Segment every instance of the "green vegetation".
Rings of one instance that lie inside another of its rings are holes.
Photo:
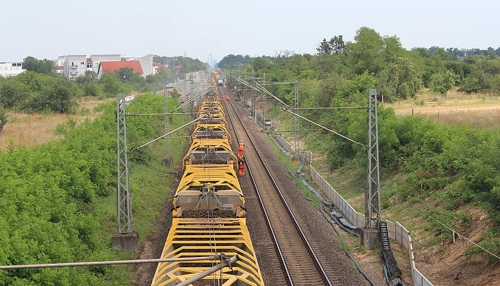
[[[12,145],[0,152],[0,172],[2,179],[0,186],[0,242],[0,261],[1,265],[86,261],[116,260],[132,257],[111,248],[110,239],[116,228],[116,138],[115,103],[99,106],[103,113],[97,120],[80,123],[70,120],[55,130],[64,139],[29,149]],[[354,42],[344,42],[342,36],[335,36],[320,43],[317,55],[287,55],[272,57],[227,56],[218,66],[234,69],[231,73],[265,78],[266,82],[299,82],[299,106],[314,109],[300,111],[301,115],[365,145],[367,90],[374,87],[378,90],[380,101],[389,102],[415,97],[423,87],[445,97],[449,90],[457,90],[467,93],[481,92],[496,96],[500,93],[500,59],[497,51],[463,50],[436,48],[418,48],[410,51],[403,49],[397,37],[382,37],[372,29],[363,27],[358,30]],[[380,158],[383,178],[382,207],[406,218],[418,216],[428,220],[425,224],[412,226],[436,233],[436,240],[451,239],[443,224],[459,231],[471,225],[471,214],[463,210],[468,206],[482,207],[494,224],[484,235],[481,245],[497,255],[500,251],[500,163],[495,159],[499,157],[500,132],[498,128],[479,129],[464,125],[445,125],[420,117],[396,117],[392,109],[379,106]],[[155,75],[143,78],[126,68],[99,78],[92,71],[70,82],[48,69],[46,61],[27,57],[24,64],[28,71],[14,77],[0,79],[0,121],[3,126],[7,121],[6,110],[51,114],[76,112],[76,98],[83,96],[106,98],[121,93],[157,91],[165,88],[165,84],[189,72],[205,68],[201,62],[184,58],[155,57],[155,61],[169,66]],[[167,139],[130,153],[131,183],[133,194],[134,228],[143,240],[152,227],[162,203],[168,195],[171,182],[160,162],[168,143],[171,150],[180,150],[185,139]],[[325,161],[338,180],[331,183],[349,198],[360,196],[365,181],[366,149],[301,120],[301,133],[308,148]],[[130,266],[99,266],[93,267],[0,271],[0,285],[72,285],[75,281],[87,285],[130,285]],[[164,116],[152,117],[128,117],[128,138],[130,150],[162,134],[164,130]],[[129,113],[163,113],[164,97],[143,93],[126,106]],[[268,89],[288,105],[294,105],[294,85],[268,85]],[[276,102],[265,114],[293,126],[293,120]],[[170,117],[171,128],[179,127],[186,118]],[[179,161],[181,152],[172,152],[174,163]],[[167,106],[178,106],[172,97]],[[292,162],[290,172],[295,172],[297,166]],[[480,252],[477,248],[470,248],[471,254]]]
[[[235,55],[231,54],[231,55],[226,56],[218,63],[218,67],[223,69],[234,68],[232,69],[237,69],[241,67],[246,64],[250,63],[253,59],[248,55],[244,56],[240,55]]]
[[[47,59],[39,60],[31,56],[28,56],[23,60],[22,67],[28,71],[45,74],[53,74],[55,70],[54,63],[50,60]]]
[[[175,61],[167,61],[167,57],[154,57],[158,61],[168,65],[161,69],[154,75],[149,75],[144,78],[130,68],[125,67],[118,70],[114,73],[106,73],[99,78],[95,72],[87,71],[73,82],[69,81],[61,75],[54,72],[53,62],[47,59],[41,60],[31,57],[26,57],[23,62],[23,66],[27,71],[14,77],[0,78],[0,106],[10,110],[17,110],[23,112],[40,112],[48,110],[55,113],[68,113],[73,111],[77,106],[76,98],[84,96],[90,96],[102,98],[113,97],[120,93],[129,94],[133,92],[155,92],[165,89],[166,82],[174,82],[178,78],[183,78],[185,73],[207,69],[199,60],[193,60],[189,58],[177,57]]]
[[[2,132],[3,128],[8,121],[8,119],[7,110],[4,108],[0,106],[0,133]]]
[[[64,139],[29,149],[11,144],[5,152],[0,152],[0,173],[2,177],[0,188],[0,223],[2,227],[0,240],[4,246],[0,251],[0,265],[10,265],[131,259],[133,254],[125,254],[111,247],[111,236],[117,228],[116,199],[116,132],[115,103],[98,107],[104,113],[98,119],[77,124],[76,120],[70,120],[56,128],[55,133]],[[153,76],[142,77],[129,68],[123,68],[113,73],[106,73],[100,78],[93,72],[88,71],[74,81],[69,81],[59,74],[55,74],[52,61],[27,57],[23,63],[26,72],[7,78],[0,77],[0,128],[8,122],[7,110],[48,115],[63,113],[76,113],[78,97],[89,96],[100,98],[115,97],[117,93],[156,92],[165,88],[166,82],[172,82],[180,75],[174,67],[165,67]],[[134,193],[133,208],[134,215],[133,228],[142,238],[148,235],[167,196],[172,179],[165,174],[169,169],[162,166],[162,156],[166,151],[164,140],[130,153],[131,187]],[[0,271],[0,285],[73,285],[75,280],[84,285],[129,285],[131,266],[98,266],[92,267]],[[126,107],[129,113],[162,114],[154,117],[128,117],[128,137],[129,149],[139,146],[164,133],[164,97],[150,94],[140,94]],[[185,73],[206,68],[188,59],[180,59]],[[181,150],[184,139],[169,139],[168,143],[175,160],[179,161],[176,150]],[[170,128],[178,127],[186,121],[172,116]],[[168,105],[172,111],[178,104],[177,99],[169,98]],[[82,114],[92,111],[81,109]]]
[[[57,128],[57,133],[63,136],[62,140],[38,146],[31,149],[14,147],[5,152],[0,152],[0,172],[2,176],[0,187],[0,222],[1,226],[0,237],[3,246],[0,250],[0,265],[132,259],[134,254],[124,254],[112,248],[110,237],[116,229],[116,137],[115,104],[108,104],[98,107],[105,113],[94,121],[87,121],[77,126],[72,120]],[[169,193],[170,180],[165,177],[165,168],[161,166],[161,155],[164,151],[163,141],[131,153],[131,188],[134,193],[133,208],[134,214],[133,229],[146,237],[149,232],[162,205]],[[75,280],[84,285],[129,285],[131,266],[97,266],[91,267],[44,269],[25,269],[0,272],[0,285],[73,285]],[[128,117],[128,139],[131,147],[138,146],[164,133],[164,115],[149,117]],[[163,113],[164,97],[150,94],[145,94],[138,97],[127,106],[127,113]],[[184,120],[174,117],[171,121],[173,127],[180,126]],[[172,148],[180,148],[181,139],[175,139],[171,144]],[[178,105],[176,98],[169,98],[169,104],[172,108]]]
[[[257,58],[237,70],[230,70],[229,74],[265,78],[266,83],[279,82],[299,82],[299,107],[313,109],[300,111],[301,115],[364,145],[367,141],[367,107],[368,89],[374,88],[378,89],[379,101],[390,102],[415,97],[424,87],[443,97],[452,89],[467,92],[482,92],[497,96],[500,92],[500,58],[493,50],[484,55],[477,51],[461,58],[441,48],[419,48],[410,51],[403,49],[397,37],[382,37],[372,29],[363,26],[357,32],[354,41],[344,43],[341,36],[336,36],[329,40],[324,39],[320,44],[317,55],[298,55],[274,58]],[[397,117],[392,109],[380,105],[379,110],[379,140],[380,158],[384,187],[382,191],[382,207],[395,210],[399,204],[409,209],[416,208],[411,213],[428,221],[426,229],[436,234],[439,239],[450,240],[451,235],[442,224],[460,231],[471,225],[471,215],[463,209],[472,206],[484,208],[494,225],[479,243],[495,254],[499,254],[500,216],[500,164],[497,159],[499,155],[500,129],[491,127],[483,130],[464,125],[446,125],[418,116]],[[307,149],[317,151],[318,157],[324,154],[331,171],[337,174],[349,172],[349,188],[344,188],[348,197],[355,197],[362,194],[366,171],[366,148],[326,131],[318,131],[315,125],[301,121],[302,130],[311,130],[302,139],[307,142]],[[265,87],[287,104],[293,106],[295,96],[294,85],[266,85]],[[281,104],[275,100],[271,110],[265,110],[266,114],[282,123],[293,120],[290,115],[283,113]],[[283,130],[290,130],[294,123],[290,124]],[[230,85],[239,85],[234,81],[229,81]],[[251,98],[251,93],[242,96]]]
[[[161,63],[163,66],[168,67],[168,70],[173,73],[176,78],[184,79],[186,74],[189,73],[198,71],[203,70],[207,68],[206,64],[197,59],[193,59],[188,57],[176,57],[156,56],[153,57],[154,62]]]

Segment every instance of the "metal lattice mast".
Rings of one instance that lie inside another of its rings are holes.
[[[380,218],[380,181],[379,156],[378,123],[378,112],[377,93],[376,89],[370,89],[369,92],[368,121],[368,151],[367,149],[368,157],[368,182],[365,205],[365,215],[366,223],[365,228],[370,229],[378,229]]]
[[[125,94],[118,94],[117,97],[116,119],[117,125],[117,171],[118,179],[117,192],[118,234],[133,233],[131,226],[132,217],[131,208],[131,198],[129,180],[128,155],[127,142],[126,112]]]
[[[246,99],[247,93],[247,87],[245,84],[244,89],[244,91],[243,98]],[[247,81],[247,73],[245,69],[244,74],[245,81]]]
[[[164,125],[165,123],[164,129],[164,133],[167,134],[169,133],[169,126],[170,126],[168,110],[168,92],[169,88],[168,86],[166,87],[167,91],[164,97],[164,110],[165,114]],[[170,155],[170,150],[169,141],[166,137],[165,140],[165,157],[164,162],[165,166],[169,166],[170,167],[172,163],[172,159]]]
[[[299,158],[299,144],[300,136],[299,132],[300,128],[300,124],[299,120],[300,120],[298,116],[295,116],[295,154],[296,158]],[[299,111],[299,108],[298,87],[298,81],[295,81],[294,85],[295,89],[295,100],[294,107],[298,115]]]

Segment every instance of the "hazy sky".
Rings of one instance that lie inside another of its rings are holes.
[[[330,0],[291,0],[285,1],[263,0],[243,1],[218,0],[212,1],[186,0],[0,0],[0,61],[22,61],[27,55],[40,59],[55,59],[61,54],[94,54],[117,53],[127,56],[142,56],[148,54],[167,56],[180,56],[184,55],[206,61],[209,54],[218,61],[228,54],[238,54],[254,56],[273,55],[282,50],[314,54],[322,38],[329,39],[336,35],[344,35],[344,41],[353,41],[357,30],[364,26],[374,29],[382,36],[397,36],[405,48],[438,46],[443,47],[494,49],[500,47],[500,24],[498,19],[500,0],[455,1],[445,0],[419,0],[415,1],[395,0],[348,0],[344,1]]]

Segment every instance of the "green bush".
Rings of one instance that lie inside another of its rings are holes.
[[[500,238],[498,235],[500,232],[499,226],[488,230],[484,233],[481,241],[476,245],[472,245],[468,246],[466,253],[474,255],[480,255],[488,259],[492,262],[499,262],[498,256],[500,255]],[[484,251],[485,248],[488,252]]]
[[[3,245],[0,249],[0,261],[1,265],[70,262],[96,260],[118,260],[117,252],[110,247],[109,238],[110,229],[102,229],[103,225],[114,224],[107,219],[116,220],[116,215],[110,216],[102,210],[108,208],[104,203],[111,202],[116,210],[116,199],[109,197],[116,192],[116,123],[114,115],[114,103],[98,108],[104,111],[103,115],[93,121],[88,120],[77,126],[75,122],[70,120],[57,128],[57,133],[64,136],[62,140],[41,145],[30,149],[13,147],[9,153],[0,152],[0,172],[2,176],[0,187],[0,241]],[[0,272],[0,285],[73,285],[75,280],[84,285],[126,285],[129,279],[128,275],[117,275],[114,271],[127,271],[103,266],[98,267],[43,269],[23,269],[5,272]],[[162,128],[157,126],[157,121],[139,117],[128,128],[135,133],[134,140],[135,144],[146,142],[158,135]],[[142,95],[143,99],[130,103],[130,110],[151,113],[162,111],[157,106],[163,107],[163,99],[153,95]],[[138,154],[134,164],[150,165],[153,159],[150,148],[143,148]]]

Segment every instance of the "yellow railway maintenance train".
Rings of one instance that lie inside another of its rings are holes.
[[[223,108],[215,86],[204,95],[198,112],[189,150],[183,160],[183,174],[173,199],[172,224],[162,254],[162,259],[168,259],[168,262],[159,263],[153,280],[152,285],[264,285],[257,259],[246,223],[245,212],[245,201],[235,169],[238,161],[231,148],[231,141]]]

